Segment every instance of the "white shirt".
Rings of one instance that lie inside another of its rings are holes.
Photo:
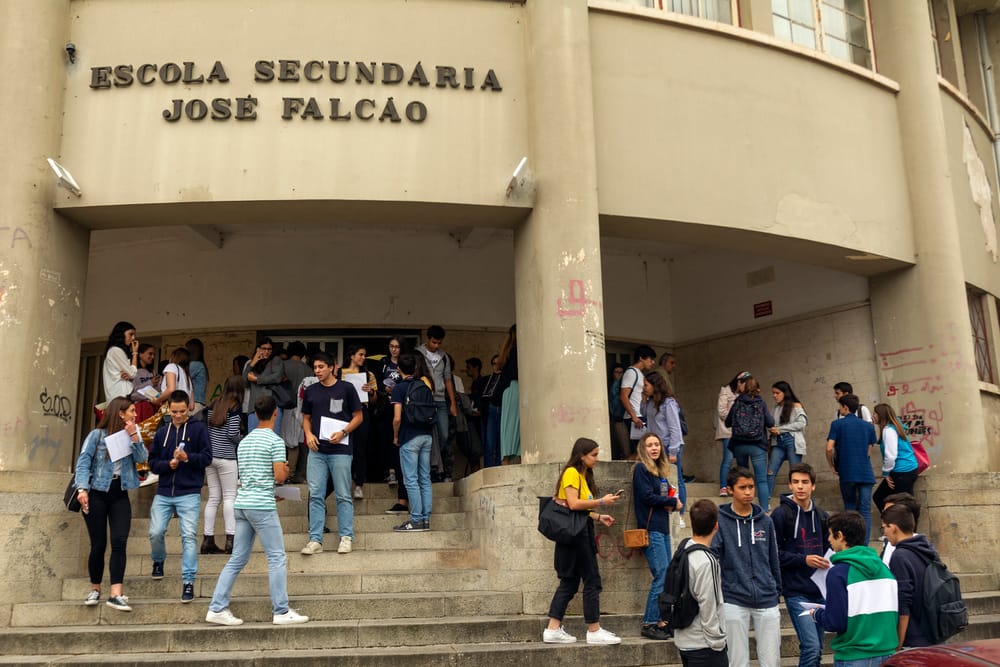
[[[161,381],[160,392],[162,393],[166,391],[167,383],[167,374],[172,373],[176,376],[175,389],[185,391],[192,400],[193,399],[191,383],[187,373],[174,363],[170,363],[164,368],[163,377]]]
[[[132,393],[133,389],[132,379],[137,375],[137,367],[132,365],[126,352],[116,345],[108,350],[103,366],[102,372],[105,395],[105,399],[109,401],[117,397],[127,397]],[[129,377],[125,380],[120,376],[123,371],[127,373]]]

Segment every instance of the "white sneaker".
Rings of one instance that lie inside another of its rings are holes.
[[[621,643],[621,638],[601,627],[598,631],[595,632],[587,631],[587,643],[591,644],[612,645]]]
[[[91,590],[84,602],[85,606],[95,606],[99,604],[100,600],[100,591],[95,590]]]
[[[299,614],[296,610],[290,608],[283,614],[273,615],[273,625],[285,625],[307,623],[310,617]]]
[[[340,554],[346,554],[352,552],[352,547],[353,539],[348,536],[342,536],[340,542],[337,552]]]
[[[237,626],[243,624],[243,620],[234,616],[228,607],[222,611],[216,612],[209,610],[206,616],[205,621],[209,623],[228,626]]]
[[[363,491],[363,487],[355,486],[353,493],[353,499],[363,499],[364,497]]]
[[[311,555],[323,552],[323,547],[320,542],[310,540],[301,551],[302,554],[307,555]]]
[[[678,523],[678,527],[682,529],[686,528],[686,524],[684,520],[682,514],[679,518]]]
[[[140,482],[140,487],[144,487],[158,483],[158,475],[153,473],[149,473],[145,479]]]
[[[577,638],[567,633],[561,625],[558,629],[554,630],[546,628],[543,633],[543,643],[564,644],[575,643]]]

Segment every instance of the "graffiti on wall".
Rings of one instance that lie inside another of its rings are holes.
[[[39,400],[42,408],[42,414],[45,416],[56,417],[60,419],[64,422],[68,422],[72,416],[72,403],[68,397],[58,394],[49,394],[44,387],[39,396]]]

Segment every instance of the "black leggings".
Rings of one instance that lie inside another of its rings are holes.
[[[108,529],[110,526],[111,553],[109,568],[111,585],[122,584],[126,565],[126,547],[132,515],[130,502],[127,491],[121,489],[120,479],[113,479],[107,492],[91,489],[89,493],[89,512],[83,515],[90,536],[91,548],[88,560],[88,569],[91,583],[97,585],[103,581],[104,561],[108,540]]]
[[[885,506],[885,498],[896,493],[908,493],[912,494],[914,486],[919,474],[916,470],[911,472],[897,473],[890,473],[889,477],[892,478],[895,488],[891,490],[884,478],[873,494],[873,502],[881,514]]]

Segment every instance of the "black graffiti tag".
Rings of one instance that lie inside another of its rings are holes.
[[[69,421],[72,415],[72,403],[68,397],[56,394],[50,396],[47,392],[47,388],[44,388],[39,397],[44,416],[51,416],[56,417],[65,422]]]

